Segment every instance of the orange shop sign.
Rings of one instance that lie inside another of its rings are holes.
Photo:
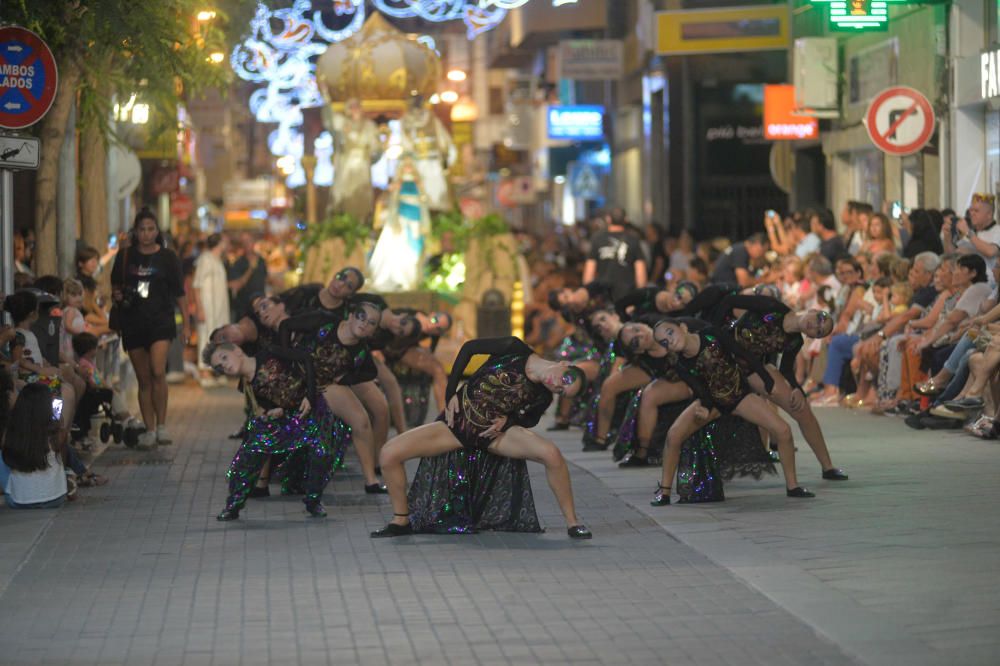
[[[764,138],[768,140],[782,140],[815,139],[819,137],[818,119],[794,113],[795,109],[795,93],[793,85],[786,84],[764,85]]]

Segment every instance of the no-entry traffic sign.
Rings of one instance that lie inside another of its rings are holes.
[[[864,121],[870,138],[879,149],[890,155],[903,156],[915,153],[924,147],[933,134],[935,127],[935,113],[929,101],[923,94],[909,87],[898,86],[884,90],[873,99],[867,111]]]
[[[0,127],[8,129],[20,129],[33,125],[45,115],[53,103],[58,85],[57,67],[51,51],[38,35],[20,26],[0,27]]]

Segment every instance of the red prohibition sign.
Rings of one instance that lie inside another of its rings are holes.
[[[10,129],[20,129],[37,123],[47,112],[53,103],[58,85],[58,72],[52,53],[43,40],[33,32],[17,26],[0,27],[0,127]]]
[[[902,156],[913,154],[922,149],[932,136],[936,125],[935,113],[929,101],[923,94],[909,87],[899,86],[884,90],[873,99],[865,115],[864,124],[873,143],[884,152],[891,155]]]

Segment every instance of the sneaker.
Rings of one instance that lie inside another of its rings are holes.
[[[149,431],[145,431],[138,435],[136,449],[147,451],[153,449],[157,444],[156,433]]]
[[[158,444],[163,445],[167,445],[172,443],[169,433],[165,425],[159,425],[156,429],[156,440]]]

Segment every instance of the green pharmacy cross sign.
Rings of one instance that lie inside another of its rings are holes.
[[[862,32],[879,31],[887,31],[889,21],[888,4],[905,3],[911,0],[812,0],[813,4],[828,4],[829,11],[830,29],[836,31]]]

